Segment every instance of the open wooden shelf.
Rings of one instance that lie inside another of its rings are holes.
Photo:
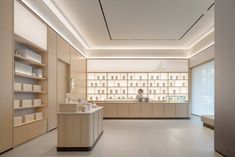
[[[36,52],[40,53],[44,53],[48,52],[44,49],[40,47],[28,40],[16,34],[14,36],[15,42],[16,42],[25,46]]]
[[[48,105],[40,105],[36,106],[24,107],[14,108],[14,110],[19,110],[26,109],[35,108],[46,107]]]
[[[25,77],[28,78],[40,80],[46,80],[46,78],[33,76],[32,75],[28,75],[16,72],[15,71],[15,76]]]
[[[19,60],[26,64],[35,66],[44,67],[46,66],[46,64],[40,63],[37,62],[29,59],[19,55],[14,54],[16,55],[14,55],[15,59]]]
[[[45,91],[19,91],[15,90],[14,92],[19,93],[36,93],[43,94],[47,92]]]
[[[29,124],[33,123],[47,119],[48,118],[41,118],[43,119],[36,120],[30,121],[32,122],[23,123],[19,125],[14,126],[15,128],[18,127]]]

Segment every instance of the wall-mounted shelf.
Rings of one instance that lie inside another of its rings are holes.
[[[45,67],[46,65],[47,64],[39,63],[34,61],[19,55],[16,55],[15,53],[15,57],[14,55],[15,59],[19,60],[24,63],[30,65],[42,67]]]
[[[30,121],[32,122],[23,123],[19,125],[14,126],[15,128],[29,124],[33,123],[47,119],[48,118],[41,118],[43,119],[36,120]]]
[[[32,75],[28,75],[16,72],[15,71],[15,76],[23,77],[28,78],[40,80],[46,80],[46,78],[33,76]]]
[[[35,108],[46,107],[48,105],[38,105],[38,106],[24,107],[14,108],[14,110],[19,110],[28,109]]]
[[[16,90],[13,92],[20,93],[36,93],[43,94],[47,92],[45,91],[16,91]]]

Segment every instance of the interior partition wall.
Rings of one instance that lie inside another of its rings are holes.
[[[209,62],[199,65],[192,69],[192,114],[199,115],[214,115],[214,61],[209,61]]]

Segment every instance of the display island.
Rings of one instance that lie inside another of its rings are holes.
[[[58,123],[57,151],[91,151],[99,139],[103,132],[103,107],[90,108],[90,109],[82,111],[79,110],[78,103],[66,103],[64,104],[60,104],[60,112],[57,113]]]

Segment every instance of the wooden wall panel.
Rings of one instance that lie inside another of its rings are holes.
[[[61,60],[69,64],[70,64],[70,46],[61,36],[57,35],[57,57]]]
[[[13,44],[12,33],[7,31],[7,30],[0,27],[0,71],[1,75],[0,80],[0,131],[0,153],[9,149],[12,148],[12,140],[13,114],[13,104],[12,106],[13,100],[12,102],[13,96]]]
[[[6,30],[10,32],[12,32],[13,28],[13,0],[1,0],[0,3],[0,27],[1,27]]]
[[[51,130],[57,127],[57,119],[56,115],[57,111],[56,92],[57,86],[56,82],[57,62],[56,43],[56,36],[57,38],[56,32],[55,32],[50,28],[48,26],[48,130]]]
[[[70,73],[71,80],[73,78],[75,81],[75,85],[73,89],[71,87],[70,91],[71,95],[74,99],[86,99],[86,60],[78,51],[71,47],[71,56]]]

